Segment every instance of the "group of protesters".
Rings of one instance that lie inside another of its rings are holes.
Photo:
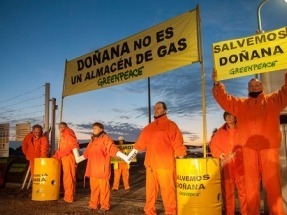
[[[224,84],[217,81],[217,71],[213,70],[212,77],[214,84],[212,91],[215,99],[224,111],[225,124],[215,132],[210,144],[213,157],[219,158],[222,169],[222,189],[225,214],[234,214],[235,206],[234,188],[237,187],[240,203],[241,215],[260,215],[260,196],[261,178],[266,190],[269,209],[271,215],[285,215],[281,189],[279,151],[281,140],[281,135],[279,127],[279,114],[287,106],[287,72],[285,76],[285,84],[276,92],[269,94],[264,94],[262,83],[257,79],[251,79],[248,84],[248,97],[242,98],[237,98],[227,93]],[[71,203],[75,201],[76,179],[76,168],[77,164],[87,159],[85,176],[90,178],[90,191],[89,210],[95,210],[101,214],[105,214],[110,208],[110,195],[111,157],[117,157],[127,164],[126,169],[132,160],[140,150],[146,152],[144,164],[146,168],[146,202],[144,209],[145,215],[156,215],[156,200],[160,191],[163,202],[165,214],[176,215],[177,211],[176,189],[175,184],[176,164],[176,158],[183,158],[187,155],[182,133],[176,123],[167,118],[167,107],[164,102],[160,101],[154,105],[154,121],[144,127],[129,154],[124,153],[117,147],[112,139],[105,131],[102,123],[96,122],[92,125],[93,133],[91,140],[81,156],[79,152],[79,144],[74,131],[64,122],[59,123],[60,136],[58,148],[52,157],[61,161],[63,173],[64,202]],[[33,176],[33,159],[37,157],[48,157],[48,139],[40,125],[34,125],[32,131],[23,141],[23,151],[30,163],[31,171]],[[128,174],[125,170],[125,190],[129,190]],[[112,190],[118,190],[118,180],[121,173],[116,173],[117,182],[113,185]]]
[[[222,169],[222,189],[224,206],[227,214],[234,214],[234,203],[235,187],[237,188],[241,210],[241,214],[256,215],[260,215],[260,197],[261,181],[265,189],[270,215],[285,215],[282,193],[282,189],[280,171],[280,148],[282,137],[280,129],[280,114],[287,105],[287,70],[285,73],[284,85],[276,92],[268,94],[264,93],[262,82],[256,78],[252,78],[248,83],[248,97],[235,97],[227,92],[223,83],[217,81],[217,71],[215,68],[212,74],[213,86],[212,90],[214,98],[224,111],[224,119],[226,123],[216,131],[211,140],[210,146],[213,156],[220,158]]]

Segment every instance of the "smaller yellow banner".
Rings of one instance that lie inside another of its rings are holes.
[[[122,145],[117,145],[117,146],[120,150],[123,153],[127,155],[128,155],[133,148],[134,144],[124,144]],[[126,162],[121,159],[116,157],[112,157],[111,159],[111,163],[122,162]],[[131,162],[137,162],[136,156]]]
[[[223,80],[228,79],[260,73],[263,73],[281,70],[287,68],[287,26],[276,30],[243,38],[231,40],[215,43],[212,46],[213,52],[214,66],[217,70],[217,80]]]

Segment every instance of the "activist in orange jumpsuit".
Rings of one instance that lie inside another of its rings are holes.
[[[214,81],[213,93],[214,97],[220,106],[225,110],[229,112],[237,118],[238,132],[238,143],[242,145],[244,162],[246,191],[248,191],[247,202],[248,214],[252,215],[256,215],[260,214],[260,193],[261,177],[266,191],[270,215],[285,215],[283,204],[281,183],[280,178],[280,161],[279,152],[282,136],[280,130],[280,124],[279,120],[280,112],[287,106],[287,71],[285,74],[285,84],[276,92],[269,94],[264,94],[262,83],[257,79],[251,79],[248,84],[248,98],[237,98],[227,93],[223,84],[216,81],[217,71],[214,69],[212,77]]]
[[[43,132],[43,129],[41,125],[37,124],[32,127],[32,132],[28,133],[25,137],[22,143],[22,150],[28,161],[29,159],[30,170],[32,178],[34,174],[34,158],[47,158],[48,156],[49,145],[49,141],[47,137]]]
[[[110,209],[110,186],[109,181],[111,173],[111,157],[116,157],[119,150],[110,137],[104,132],[104,128],[103,124],[97,122],[93,124],[93,137],[83,154],[84,158],[88,159],[87,164],[85,176],[90,178],[90,184],[91,194],[89,204],[90,209],[94,209],[95,210],[99,208],[98,212],[103,214]]]
[[[165,214],[176,215],[177,211],[176,206],[177,205],[176,200],[176,164],[175,160],[176,156],[183,157],[186,155],[186,148],[183,144],[183,136],[177,125],[166,116],[167,108],[165,102],[156,102],[154,109],[154,116],[155,120],[144,128],[134,146],[134,149],[129,153],[132,154],[136,151],[146,151],[144,164],[146,168],[146,203],[144,209],[146,215],[156,215],[156,201],[160,190],[161,194],[165,211]]]
[[[61,122],[59,125],[60,137],[59,142],[59,146],[53,157],[60,160],[62,165],[63,175],[64,199],[63,197],[64,202],[70,203],[74,202],[75,195],[76,181],[76,170],[77,166],[75,160],[75,158],[73,152],[74,149],[79,149],[79,144],[77,140],[76,136],[74,132],[71,128],[69,128],[65,122]]]
[[[121,162],[117,162],[113,163],[114,171],[114,179],[113,183],[112,190],[117,191],[119,188],[120,180],[121,176],[122,176],[124,187],[124,188],[126,191],[130,190],[129,179],[129,171],[130,165],[127,163],[123,161],[119,161]],[[118,148],[124,153],[124,150],[121,149],[121,147],[124,143],[124,138],[123,136],[119,136],[118,138],[119,144]]]
[[[238,135],[236,123],[236,118],[227,112],[224,112],[224,120],[227,122],[215,132],[211,140],[210,145],[211,152],[213,157],[220,159],[221,167],[221,180],[223,200],[226,215],[235,215],[235,187],[236,187],[239,199],[241,212],[242,215],[247,215],[246,189],[245,188],[243,158],[242,151],[242,147],[238,143]]]

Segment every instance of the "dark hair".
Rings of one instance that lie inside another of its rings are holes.
[[[32,130],[37,129],[35,128],[39,128],[42,132],[43,128],[41,125],[37,124],[35,124],[34,126],[33,124]]]
[[[226,111],[225,111],[223,115],[223,119],[226,120],[226,116],[231,115],[233,115]]]
[[[63,122],[58,123],[61,125],[65,125],[63,126],[68,127],[67,123]]]
[[[104,130],[104,128],[103,124],[99,122],[94,122],[96,123],[93,123],[92,127],[96,126]]]
[[[167,110],[167,107],[165,103],[161,101],[158,101],[157,104],[162,104],[164,110]]]

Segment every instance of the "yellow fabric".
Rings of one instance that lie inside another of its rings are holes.
[[[119,166],[118,162],[114,162],[116,163],[113,163],[114,169],[118,169],[119,167]]]
[[[198,9],[187,12],[130,37],[72,60],[66,62],[63,97],[88,91],[116,85],[138,80],[157,75],[167,71],[191,64],[199,61],[198,23],[199,18]]]
[[[274,71],[281,70],[286,68],[287,48],[287,27],[282,28],[278,29],[272,31],[261,34],[252,35],[247,37],[220,42],[213,44],[213,55],[215,68],[219,71],[218,75],[217,80],[221,80],[228,79],[260,73],[264,73]]]

